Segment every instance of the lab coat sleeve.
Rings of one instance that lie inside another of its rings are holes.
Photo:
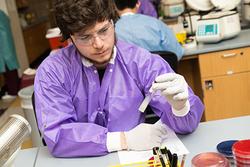
[[[192,132],[197,128],[202,116],[204,109],[204,107],[201,101],[198,96],[194,95],[194,94],[190,87],[188,89],[189,95],[188,100],[190,105],[190,109],[188,113],[186,115],[182,116],[176,114],[172,112],[172,107],[169,107],[171,112],[165,111],[167,110],[162,110],[161,117],[162,122],[164,123],[173,129],[176,133],[183,134],[191,133]],[[161,98],[163,97],[156,97],[156,99],[159,98],[159,101],[166,100]]]
[[[173,113],[171,105],[167,101],[165,97],[160,94],[160,92],[156,92],[153,97],[149,104],[155,113],[161,118],[162,122],[167,125],[177,133],[184,134],[192,132],[196,129],[200,121],[204,108],[202,103],[198,96],[195,95],[190,87],[188,87],[188,91],[189,95],[188,100],[190,105],[190,109],[188,113],[182,116],[178,116]],[[156,56],[149,53],[144,52],[138,61],[139,77],[139,83],[143,84],[144,93],[145,95],[149,94],[149,90],[156,77],[162,74],[169,73],[175,73],[171,68],[160,56]]]
[[[138,13],[139,13],[150,16],[157,18],[157,13],[154,6],[150,1],[151,0],[140,0],[141,5],[140,6],[137,12]]]
[[[62,83],[60,80],[63,78],[68,77],[62,73],[57,72],[64,69],[57,65],[57,69],[54,68],[55,64],[51,61],[46,64],[46,68],[44,65],[40,66],[37,72],[35,80],[35,98],[37,118],[39,126],[39,128],[42,133],[47,145],[49,150],[53,156],[58,157],[70,157],[91,156],[104,155],[108,153],[106,145],[107,132],[106,128],[93,123],[81,122],[77,120],[76,112],[72,102],[72,97],[65,87],[68,87],[67,83]]]

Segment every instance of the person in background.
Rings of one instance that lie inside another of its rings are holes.
[[[154,5],[153,4],[150,0],[139,0],[140,5],[138,10],[137,13],[138,13],[150,16],[157,18],[158,17],[157,10],[156,10]]]
[[[1,41],[0,54],[0,73],[3,73],[5,84],[7,94],[2,96],[1,98],[4,99],[13,99],[16,97],[19,87],[19,79],[17,70],[19,66],[17,59],[16,52],[14,44],[11,30],[10,23],[8,16],[1,10],[0,11],[0,37]]]
[[[146,49],[150,51],[169,51],[175,53],[177,56],[178,60],[180,60],[184,54],[184,50],[178,42],[173,32],[166,24],[159,20],[155,18],[149,16],[138,14],[137,13],[140,3],[136,0],[114,0],[119,14],[120,18],[115,25],[115,28],[118,39],[137,45]]]
[[[166,136],[165,126],[168,126],[177,133],[186,134],[194,131],[200,122],[204,107],[199,98],[195,95],[181,75],[174,73],[170,67],[160,56],[152,54],[144,49],[116,39],[114,25],[118,18],[113,0],[57,0],[54,7],[57,24],[62,33],[64,40],[71,39],[72,43],[66,47],[51,53],[42,63],[37,70],[34,87],[35,107],[39,128],[52,155],[56,157],[66,157],[97,156],[120,150],[148,150],[160,145],[162,141]],[[145,113],[139,112],[139,107],[147,95],[153,96],[150,105],[156,114],[161,117],[162,125],[144,123]]]

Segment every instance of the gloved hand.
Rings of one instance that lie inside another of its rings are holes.
[[[155,79],[155,83],[153,83],[151,88],[155,91],[160,90],[163,96],[164,95],[165,96],[167,100],[170,104],[175,110],[180,110],[184,108],[187,104],[188,96],[188,86],[183,76],[180,75],[175,73],[167,73],[159,76]]]
[[[127,148],[130,150],[148,150],[153,148],[154,147],[158,147],[161,145],[162,141],[162,139],[168,134],[163,126],[151,124],[141,123],[131,130],[126,132],[124,132],[127,145]]]

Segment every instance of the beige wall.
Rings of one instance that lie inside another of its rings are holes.
[[[4,2],[7,0],[0,0],[0,9],[2,10],[8,15],[6,3]]]

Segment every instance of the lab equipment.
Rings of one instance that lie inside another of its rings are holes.
[[[125,164],[119,164],[111,167],[161,167],[161,163],[160,162],[156,162],[153,158],[152,160],[137,162]]]
[[[156,147],[152,147],[153,155],[148,161],[137,162],[122,164],[116,165],[111,167],[182,167],[180,162],[178,161],[178,157],[176,153],[174,153],[170,155],[171,157],[166,153],[170,150],[165,147],[163,148]],[[171,161],[168,159],[172,159]],[[183,160],[183,164],[184,166],[184,162]]]
[[[213,7],[212,2],[211,4],[210,0],[186,0],[187,5],[191,8],[197,11],[208,11],[212,9]]]
[[[20,149],[22,143],[27,136],[31,133],[31,129],[30,125],[26,119],[19,115],[11,115],[9,118],[0,130],[0,166],[3,167],[7,167],[12,165],[13,161],[17,154],[19,149]]]
[[[169,74],[164,74],[157,77],[155,81],[152,85],[152,90],[153,92],[160,91],[165,96],[167,100],[171,105],[174,109],[179,110],[185,107],[187,102],[188,94],[188,87],[186,82],[183,76],[180,75],[175,73],[167,73]],[[150,94],[146,96],[139,108],[139,111],[144,112],[151,99],[153,95],[151,94]],[[174,114],[182,116],[177,113]],[[189,111],[189,110],[190,109],[186,110]],[[182,113],[185,114],[187,113]]]
[[[227,3],[225,3],[225,0],[210,0],[214,7],[223,11],[229,11],[235,8],[236,8],[236,6],[242,1],[240,0],[227,0]]]
[[[49,29],[48,29],[45,37],[49,40],[49,42],[51,50],[56,49],[58,49],[64,47],[68,45],[68,42],[66,41],[62,41],[62,37],[60,29],[57,27]]]
[[[192,167],[209,167],[213,166],[218,167],[229,167],[229,162],[222,154],[214,152],[204,152],[206,153],[201,153],[192,158],[191,163],[192,163]]]
[[[184,167],[185,162],[186,158],[186,157],[185,153],[182,158],[181,164],[180,167]]]
[[[238,141],[233,144],[232,149],[235,161],[236,166],[242,167],[245,166],[250,166],[250,140],[248,139],[246,140],[242,140]]]
[[[199,19],[198,20],[194,22],[195,24],[188,27],[192,27],[191,32],[191,33],[196,32],[196,39],[198,42],[209,43],[219,42],[219,41],[233,37],[239,34],[241,29],[240,24],[239,13],[236,11],[230,11],[233,9],[240,3],[240,0],[228,0],[226,4],[224,0],[206,0],[202,1],[198,0],[186,0],[188,6],[197,11],[206,12],[208,13],[206,14],[201,15]],[[189,20],[189,22],[194,23],[189,18]],[[216,10],[211,10],[214,8]],[[185,18],[185,20],[188,20],[188,19]]]
[[[236,11],[230,11],[233,9],[239,4],[240,0],[231,0],[226,3],[222,0],[210,0],[212,5],[217,9],[205,15],[204,15],[197,21],[196,30],[196,40],[199,42],[210,43],[217,42],[221,40],[230,38],[235,36],[239,34],[241,29],[240,24],[239,13]],[[219,10],[221,11],[216,11]]]
[[[200,19],[197,22],[196,40],[199,42],[204,42],[208,43],[217,42],[223,39],[227,39],[235,36],[239,34],[241,30],[240,24],[239,15],[237,11],[223,11],[219,12],[211,13],[207,15],[205,15]]]
[[[199,13],[196,11],[191,11],[189,12],[185,12],[183,15],[183,26],[185,30],[187,33],[192,35],[195,34],[196,30],[197,20],[201,17]]]
[[[171,167],[177,167],[178,159],[178,157],[176,153],[175,152],[172,156]]]
[[[35,115],[32,104],[32,98],[31,98],[34,91],[34,86],[32,85],[27,87],[26,87],[22,89],[18,92],[18,96],[20,97],[21,101],[21,106],[24,112],[25,116],[30,124],[33,130],[31,134],[32,144],[32,145],[37,147],[42,146],[43,146],[42,141],[41,135],[39,134],[39,130],[37,124]]]
[[[250,21],[250,0],[244,0],[243,6],[244,5],[243,9],[244,13],[243,15],[245,19],[245,20]]]
[[[152,94],[151,96],[150,94],[146,96],[141,104],[139,108],[139,111],[143,113],[146,109],[148,105],[152,98]]]
[[[153,150],[153,154],[157,156],[155,156],[153,157],[157,159],[153,159],[156,160],[157,163],[159,161],[162,167],[166,167],[166,164],[169,162],[164,161],[163,156],[164,156],[161,152],[159,148],[160,147],[154,147]]]
[[[183,45],[184,44],[186,39],[187,39],[187,35],[186,31],[181,31],[177,33],[176,34],[177,41]]]
[[[219,152],[228,158],[231,158],[233,156],[232,149],[233,144],[237,142],[239,140],[226,140],[228,141],[224,141],[218,144],[217,147],[218,152]]]
[[[178,16],[182,13],[184,12],[184,1],[182,0],[163,0],[161,3],[161,9],[163,12],[164,16],[169,17],[174,17]]]

